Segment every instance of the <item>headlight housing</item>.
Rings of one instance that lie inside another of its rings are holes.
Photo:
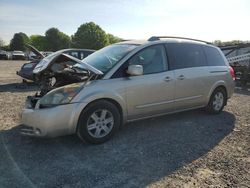
[[[74,83],[76,84],[72,84],[61,87],[53,90],[48,93],[39,100],[39,106],[42,107],[50,107],[58,105],[67,104],[80,92],[84,85],[82,84],[84,83]]]

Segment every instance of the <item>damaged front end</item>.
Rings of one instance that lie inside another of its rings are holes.
[[[37,95],[41,97],[43,96],[50,91],[56,88],[66,85],[74,83],[84,82],[88,80],[91,76],[92,79],[94,74],[95,79],[99,77],[103,74],[102,72],[72,56],[63,53],[61,54],[55,54],[55,56],[52,61],[50,59],[46,58],[45,58],[37,65],[33,71],[35,77],[35,81],[39,86],[40,87],[40,91]]]
[[[78,67],[73,66],[69,65],[66,65],[62,70],[58,70],[51,72],[45,72],[44,74],[37,76],[36,77],[36,82],[39,86],[40,87],[40,91],[39,96],[43,96],[44,95],[50,91],[56,88],[66,85],[74,83],[84,82],[88,80],[89,77],[91,77],[91,75],[88,70],[78,68]]]
[[[43,106],[39,106],[38,101],[43,98],[46,98],[46,95],[50,95],[50,93],[53,93],[53,90],[60,91],[64,91],[58,88],[67,88],[72,87],[72,83],[78,83],[83,86],[80,87],[83,88],[89,81],[98,79],[102,77],[103,73],[99,70],[87,64],[72,56],[65,54],[57,54],[57,58],[53,57],[53,61],[49,61],[49,59],[44,58],[35,68],[33,72],[35,75],[35,81],[40,87],[40,91],[33,96],[27,96],[25,108],[30,109],[43,108]]]

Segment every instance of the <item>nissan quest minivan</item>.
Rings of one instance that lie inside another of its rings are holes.
[[[234,71],[229,65],[225,57],[219,48],[203,41],[192,39],[176,37],[152,37],[146,41],[126,41],[108,46],[97,51],[81,61],[71,56],[69,60],[77,62],[74,66],[85,70],[88,72],[86,81],[64,86],[53,90],[35,101],[27,100],[25,108],[22,113],[22,124],[26,126],[21,132],[26,135],[44,137],[52,137],[77,133],[80,139],[87,142],[96,144],[105,142],[112,137],[122,124],[129,122],[146,118],[198,108],[205,108],[210,114],[217,114],[221,112],[234,91]]]

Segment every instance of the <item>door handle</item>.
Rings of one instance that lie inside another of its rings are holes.
[[[180,80],[184,80],[185,79],[184,75],[181,75],[176,79]]]
[[[166,77],[165,77],[164,81],[168,82],[172,80],[172,78],[168,76]]]

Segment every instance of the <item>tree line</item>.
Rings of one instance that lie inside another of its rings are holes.
[[[44,35],[31,35],[29,38],[24,32],[15,33],[11,40],[9,45],[5,46],[3,40],[0,39],[0,48],[4,50],[10,50],[12,51],[17,50],[26,51],[25,44],[30,44],[36,48],[41,51],[55,51],[66,48],[81,48],[92,49],[97,50],[111,44],[122,41],[122,39],[111,34],[107,33],[98,25],[93,22],[89,22],[83,24],[79,27],[74,35],[69,36],[55,28],[54,27],[47,30]],[[248,42],[250,41],[231,40],[231,41],[223,42],[219,40],[216,40],[212,43],[217,46],[233,45]]]
[[[41,51],[55,51],[66,48],[81,48],[92,49],[97,50],[111,44],[122,41],[122,39],[111,34],[107,33],[98,25],[93,22],[89,22],[83,24],[79,27],[74,35],[70,36],[67,35],[56,28],[51,28],[46,31],[44,36],[42,35],[31,35],[29,38],[24,32],[15,33],[11,40],[9,45],[1,47],[2,49],[14,51],[14,50],[18,50],[25,51],[26,49],[25,44],[30,44],[36,48]]]

